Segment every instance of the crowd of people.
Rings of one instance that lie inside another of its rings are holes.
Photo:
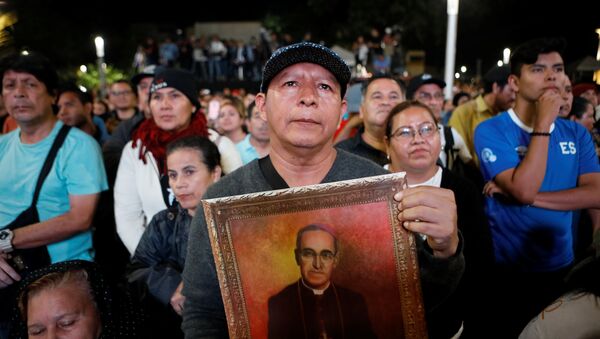
[[[395,195],[398,223],[414,234],[427,331],[430,338],[548,338],[560,328],[572,339],[600,336],[599,276],[600,238],[600,92],[594,83],[572,84],[565,72],[561,39],[539,39],[525,42],[513,51],[509,66],[495,66],[486,72],[476,93],[457,92],[446,108],[443,91],[448,84],[431,73],[414,75],[407,82],[390,74],[392,62],[369,78],[355,78],[342,58],[326,46],[306,41],[275,48],[260,66],[242,70],[262,82],[258,94],[239,90],[216,93],[198,88],[198,80],[223,78],[223,69],[207,60],[206,67],[177,59],[175,48],[162,45],[133,78],[110,83],[107,98],[96,98],[73,84],[62,84],[49,59],[37,53],[17,54],[0,61],[4,135],[0,135],[0,195],[0,339],[42,336],[84,338],[210,338],[228,336],[228,322],[201,200],[382,175],[392,172],[405,172],[407,187]],[[361,293],[336,285],[334,269],[339,259],[337,237],[328,225],[315,224],[298,228],[295,258],[301,272],[297,280],[288,282],[268,303],[269,338],[304,338],[334,334],[349,338],[386,336],[372,330]],[[368,59],[359,40],[356,51],[361,62]],[[339,299],[353,300],[352,313]],[[382,48],[382,62],[394,53]],[[198,45],[218,43],[216,36],[209,42],[195,41]]]
[[[132,64],[133,68],[140,72],[148,65],[160,65],[184,69],[193,73],[199,81],[205,82],[234,81],[260,81],[262,68],[274,51],[278,49],[292,44],[297,41],[311,41],[312,36],[310,32],[305,33],[299,40],[288,33],[279,33],[262,28],[247,40],[221,37],[217,34],[194,36],[179,35],[175,39],[169,35],[162,38],[148,37],[138,45]],[[400,32],[395,31],[388,27],[383,31],[373,28],[366,34],[357,36],[356,40],[352,42],[351,51],[354,56],[355,67],[351,70],[360,77],[369,73],[376,74],[401,74],[405,71],[404,52],[402,48]]]
[[[187,70],[194,74],[199,81],[207,82],[239,80],[260,81],[262,67],[274,51],[293,42],[289,33],[281,36],[274,32],[269,33],[263,28],[256,36],[252,36],[248,41],[237,39],[222,38],[217,34],[185,37],[181,36],[175,40],[168,36],[159,42],[153,37],[147,37],[144,42],[140,44],[134,56],[133,67],[139,71],[150,65],[161,65],[169,67],[175,67]],[[307,35],[306,39],[311,39]]]

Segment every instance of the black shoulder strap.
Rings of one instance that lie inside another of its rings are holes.
[[[37,202],[41,188],[54,163],[54,160],[66,137],[71,127],[67,125],[63,125],[58,133],[46,158],[39,176],[34,193],[32,202],[31,206],[36,206]]]
[[[452,151],[454,144],[454,140],[451,127],[447,126],[443,126],[444,133],[445,139],[445,144],[444,151],[447,152]]]
[[[454,144],[454,140],[451,127],[447,126],[443,126],[445,141],[444,151],[446,154],[446,168],[452,169],[454,166],[454,152],[455,152],[453,148]]]
[[[273,189],[282,189],[289,188],[289,185],[285,181],[279,174],[274,167],[270,159],[270,156],[267,156],[258,160],[259,166],[262,173],[266,180]]]

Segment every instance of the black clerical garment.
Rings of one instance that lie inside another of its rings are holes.
[[[268,300],[269,318],[269,339],[279,339],[283,338],[294,339],[321,339],[376,338],[371,326],[365,300],[361,295],[348,289],[336,285],[332,282],[322,295],[315,295],[313,291],[305,286],[299,279]]]

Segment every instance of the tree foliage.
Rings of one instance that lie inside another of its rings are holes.
[[[82,72],[81,70],[77,70],[76,75],[76,83],[81,86],[83,86],[89,90],[91,90],[96,93],[99,91],[100,83],[100,76],[99,71],[97,65],[93,64],[88,64],[86,72]],[[118,80],[123,79],[129,79],[128,75],[124,73],[124,72],[109,65],[107,65],[105,70],[105,74],[106,84],[110,84]]]

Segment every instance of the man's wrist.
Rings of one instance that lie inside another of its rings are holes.
[[[458,247],[458,242],[456,245],[452,245],[442,250],[431,249],[433,253],[432,253],[435,258],[442,259],[446,259],[456,254]]]
[[[5,230],[0,230],[0,252],[7,253],[9,253],[13,251],[13,246],[12,242],[14,235],[12,231],[7,229],[3,229]]]
[[[532,127],[534,131],[545,132],[550,132],[551,127],[554,122],[556,118],[549,117],[545,117],[537,116],[537,117],[533,122]]]

